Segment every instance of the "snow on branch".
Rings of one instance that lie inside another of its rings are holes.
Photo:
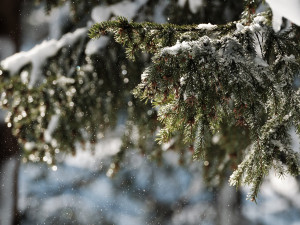
[[[26,52],[20,52],[13,55],[7,58],[0,63],[4,70],[8,70],[11,75],[16,75],[25,65],[31,64],[32,66],[31,75],[29,83],[29,88],[32,88],[41,78],[41,69],[43,65],[49,57],[55,56],[60,49],[65,46],[70,46],[74,44],[78,39],[86,35],[87,29],[85,28],[80,28],[73,33],[69,33],[64,35],[60,40],[55,40],[53,39],[48,41],[44,41],[30,50]]]

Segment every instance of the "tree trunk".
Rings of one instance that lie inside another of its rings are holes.
[[[8,158],[3,159],[3,153],[1,154],[0,177],[0,185],[1,183],[0,190],[0,225],[15,225],[20,224],[18,211],[17,207],[18,195],[18,180],[19,158],[15,155],[13,155]],[[0,151],[2,152],[6,148],[3,144],[3,140],[1,140],[1,146]]]
[[[242,194],[240,190],[236,190],[236,188],[234,187],[229,186],[229,184],[225,183],[220,189],[216,190],[216,200],[215,205],[217,213],[216,224],[219,225],[238,225],[242,224],[245,225],[249,224],[246,218],[243,216],[242,211]]]
[[[0,225],[13,225],[20,224],[17,204],[18,198],[18,173],[20,161],[18,144],[16,140],[12,135],[10,130],[4,123],[0,115]],[[0,3],[0,60],[20,50],[20,26],[21,0],[1,0]]]

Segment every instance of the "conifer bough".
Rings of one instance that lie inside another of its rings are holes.
[[[45,41],[28,52],[17,54],[1,62],[0,75],[0,106],[8,110],[6,121],[24,148],[24,159],[36,162],[43,161],[51,165],[56,164],[56,155],[62,152],[75,153],[77,144],[95,143],[103,137],[109,128],[117,124],[118,114],[126,115],[126,126],[119,152],[116,156],[109,173],[114,174],[129,147],[139,149],[141,153],[159,161],[164,149],[176,149],[180,154],[180,162],[184,162],[187,148],[193,152],[195,160],[204,159],[204,179],[211,184],[221,183],[230,167],[234,170],[230,180],[231,185],[247,184],[253,186],[249,198],[255,200],[264,177],[274,168],[279,175],[289,173],[295,176],[299,174],[299,156],[291,147],[290,128],[295,127],[298,135],[300,131],[300,93],[294,83],[295,78],[299,70],[300,57],[299,28],[293,25],[284,31],[277,33],[272,29],[270,11],[255,16],[256,1],[248,0],[241,20],[223,25],[202,24],[196,25],[181,25],[132,22],[121,16],[115,20],[99,23],[91,27],[89,35],[93,39],[113,32],[115,40],[125,46],[127,59],[120,46],[109,41],[109,36],[103,39],[108,43],[109,48],[102,50],[101,54],[90,55],[88,51],[84,51],[89,42],[85,30],[79,29],[73,33],[64,35],[60,40]],[[142,72],[142,67],[147,57],[140,52],[152,53],[152,64]],[[84,8],[91,9],[98,1],[84,2]],[[134,87],[133,95],[151,104],[143,104],[132,96],[131,92]],[[153,136],[156,132],[160,128],[157,137],[159,145],[153,142]],[[76,13],[80,8],[76,0],[72,5]],[[51,1],[47,1],[48,11],[53,6]],[[138,130],[138,135],[134,138],[134,130]],[[126,77],[119,75],[125,71]],[[65,1],[57,1],[58,5]],[[113,50],[118,52],[117,58]]]
[[[300,51],[299,38],[299,27],[293,26],[283,32],[275,33],[270,25],[270,16],[267,12],[256,15],[249,14],[239,21],[220,26],[207,24],[181,26],[170,24],[138,23],[130,22],[121,17],[115,20],[96,24],[90,29],[90,38],[97,38],[108,32],[112,32],[117,42],[123,44],[129,57],[133,58],[137,51],[153,52],[152,63],[143,73],[141,77],[141,82],[133,91],[134,95],[145,101],[150,101],[157,112],[159,121],[163,124],[157,138],[160,143],[168,142],[177,136],[182,135],[186,144],[194,146],[194,159],[201,158],[205,161],[208,154],[211,138],[221,132],[223,126],[238,126],[250,135],[250,144],[243,150],[243,160],[234,171],[230,178],[230,185],[246,184],[253,186],[248,199],[255,200],[264,177],[265,177],[273,167],[280,176],[289,173],[295,176],[299,175],[299,154],[292,150],[289,131],[294,125],[299,135],[300,129],[300,93],[293,83],[299,70],[299,55]]]

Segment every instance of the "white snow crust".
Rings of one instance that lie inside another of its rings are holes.
[[[210,23],[206,24],[200,24],[196,27],[199,29],[204,29],[209,30],[213,29],[217,27],[217,25],[214,25]]]
[[[13,55],[7,58],[1,62],[1,65],[4,69],[9,70],[11,75],[15,74],[24,66],[32,62],[32,68],[31,75],[28,87],[31,88],[41,79],[41,68],[46,59],[55,55],[58,51],[60,49],[64,46],[71,45],[75,43],[79,38],[86,34],[87,30],[86,28],[80,28],[73,33],[69,33],[65,35],[59,40],[55,40],[53,39],[48,41],[44,41],[30,50],[26,52],[20,52]]]

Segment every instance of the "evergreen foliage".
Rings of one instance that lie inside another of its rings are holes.
[[[250,134],[250,146],[239,151],[244,151],[244,159],[230,178],[231,185],[239,185],[243,183],[253,186],[250,199],[255,200],[261,183],[272,167],[282,176],[287,172],[295,176],[299,174],[299,163],[298,154],[291,149],[290,137],[288,131],[292,125],[297,127],[299,133],[299,120],[298,93],[293,84],[296,75],[299,71],[299,31],[298,27],[293,27],[282,33],[274,33],[270,25],[270,19],[269,12],[257,15],[250,14],[239,21],[220,26],[206,25],[180,26],[169,24],[160,25],[149,23],[138,23],[129,22],[123,18],[94,25],[90,30],[90,37],[95,38],[108,31],[113,32],[116,41],[126,46],[128,56],[132,57],[137,50],[146,51],[154,54],[151,65],[142,74],[142,81],[134,91],[135,96],[152,103],[158,114],[158,119],[163,125],[158,135],[159,143],[168,142],[179,134],[183,136],[183,141],[187,144],[194,146],[194,159],[206,159],[210,138],[222,131],[222,126],[238,126]]]
[[[264,177],[274,168],[279,175],[289,173],[295,176],[299,175],[299,161],[298,154],[292,150],[289,129],[294,126],[300,134],[300,93],[293,83],[299,70],[300,56],[300,29],[294,25],[282,32],[275,33],[271,26],[271,11],[254,14],[257,5],[257,1],[245,1],[245,9],[240,20],[221,25],[202,24],[182,25],[169,23],[161,24],[149,22],[136,23],[123,17],[95,24],[90,28],[89,37],[94,39],[113,34],[115,41],[126,47],[126,55],[121,52],[121,46],[109,41],[108,48],[97,54],[89,56],[84,50],[88,40],[85,34],[69,45],[61,47],[54,56],[48,58],[41,69],[46,79],[41,84],[28,88],[29,78],[23,78],[32,72],[30,63],[25,64],[15,73],[21,75],[11,77],[11,72],[3,67],[1,74],[1,106],[10,111],[6,120],[25,147],[25,158],[35,161],[43,160],[51,164],[55,164],[55,154],[61,151],[75,153],[76,143],[95,143],[102,138],[109,127],[118,124],[126,111],[126,127],[120,152],[116,156],[109,175],[112,175],[119,166],[125,151],[130,147],[137,148],[144,154],[149,155],[158,160],[163,151],[161,145],[165,143],[180,153],[182,163],[189,148],[193,153],[193,159],[204,161],[206,181],[211,184],[220,183],[229,169],[235,169],[230,178],[230,184],[238,186],[242,184],[252,185],[252,190],[248,199],[255,200]],[[47,10],[62,3],[46,1]],[[133,98],[131,90],[135,96],[146,102],[146,105]],[[158,129],[157,140],[160,145],[152,143]],[[51,127],[55,120],[59,122],[54,131]],[[142,72],[145,60],[149,66]],[[92,1],[87,7],[94,6]],[[116,57],[114,50],[119,52]]]

